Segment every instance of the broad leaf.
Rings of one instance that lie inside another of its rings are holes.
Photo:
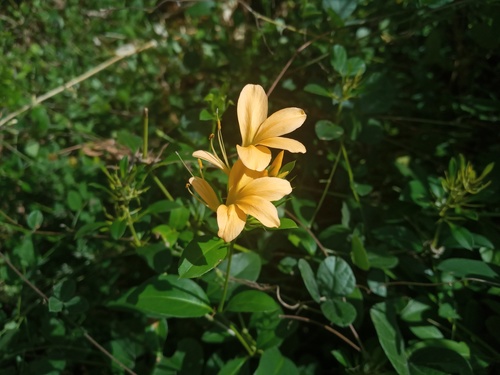
[[[213,269],[226,258],[228,251],[228,246],[223,240],[217,237],[207,236],[194,238],[184,250],[180,259],[178,272],[180,277],[185,278],[191,278],[198,277]]]
[[[277,310],[279,306],[272,297],[261,291],[253,290],[247,290],[249,291],[244,291],[237,294],[229,300],[226,309],[227,311],[238,312],[265,312]]]
[[[298,375],[299,372],[295,364],[289,359],[283,356],[277,348],[272,348],[265,351],[262,355],[260,359],[259,364],[256,371],[255,371],[254,375]]]
[[[335,298],[330,300],[330,299],[326,301],[321,304],[321,310],[326,318],[331,322],[336,325],[342,327],[346,327],[353,323],[356,318],[357,314],[356,310],[353,305],[348,302],[343,301],[339,298]]]
[[[339,257],[330,256],[323,260],[318,269],[317,274],[317,281],[320,293],[320,295],[329,298],[337,296],[345,296],[351,294],[355,287],[355,277],[351,268],[348,263]]]
[[[180,318],[199,317],[212,312],[207,296],[198,284],[191,280],[187,279],[179,279],[177,275],[160,275],[152,278],[141,285],[131,289],[116,301],[110,302],[108,306],[132,308],[153,316],[176,317]]]

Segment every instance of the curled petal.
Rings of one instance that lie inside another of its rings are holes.
[[[278,215],[277,209],[272,203],[265,199],[261,197],[257,196],[250,196],[252,197],[247,197],[237,203],[238,207],[247,214],[254,217],[265,226],[274,228],[279,227],[280,223]]]
[[[192,156],[196,158],[204,160],[216,167],[223,170],[226,174],[229,174],[229,170],[225,163],[218,157],[215,155],[209,152],[201,150],[200,150],[193,152]]]
[[[263,122],[253,140],[254,145],[267,138],[277,137],[291,132],[300,127],[304,122],[307,116],[303,110],[299,108],[292,107],[280,110],[274,113]]]
[[[270,162],[272,157],[271,152],[267,147],[250,145],[245,147],[237,145],[237,149],[238,155],[242,162],[247,168],[258,171],[262,171],[268,166]]]
[[[219,229],[218,236],[227,242],[231,242],[233,240],[243,231],[246,221],[246,214],[239,208],[235,205],[220,205],[217,210],[217,220]]]
[[[190,177],[189,182],[193,187],[196,192],[202,199],[211,210],[215,211],[219,208],[220,202],[216,194],[213,189],[208,183],[208,182],[201,178],[197,177]]]
[[[300,142],[290,138],[282,137],[274,137],[272,138],[268,138],[260,142],[261,145],[273,148],[285,150],[294,153],[305,153],[306,149],[304,145]]]
[[[253,143],[253,139],[258,130],[260,125],[266,120],[268,111],[268,100],[263,88],[259,85],[247,84],[242,90],[239,97],[237,105],[237,114],[242,138],[243,146],[247,146]]]

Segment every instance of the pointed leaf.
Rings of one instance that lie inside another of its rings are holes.
[[[179,265],[179,276],[183,278],[191,278],[198,277],[213,269],[226,258],[228,251],[228,246],[223,240],[217,237],[208,236],[204,236],[193,239],[184,250],[181,257]]]
[[[315,302],[319,303],[321,298],[316,280],[314,277],[313,271],[307,261],[301,258],[298,263],[298,267],[305,285],[309,293]]]
[[[259,364],[256,371],[255,371],[254,375],[298,375],[299,372],[295,364],[289,359],[283,356],[277,348],[272,348],[265,351],[262,355],[260,359]]]
[[[361,240],[357,234],[353,234],[351,242],[351,258],[354,264],[364,271],[370,270],[370,265],[367,254],[366,250]]]

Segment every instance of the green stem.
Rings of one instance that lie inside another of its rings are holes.
[[[255,354],[255,349],[250,346],[249,344],[233,323],[231,323],[229,327],[236,337],[247,351],[251,357],[252,356]]]
[[[141,244],[140,240],[136,232],[134,227],[132,218],[128,209],[128,208],[125,210],[127,218],[127,223],[129,228],[131,232],[133,237],[133,241],[135,246],[139,247]]]
[[[218,312],[223,312],[225,300],[227,295],[228,284],[230,275],[231,266],[232,260],[232,256],[234,243],[230,241],[229,248],[228,259],[227,263],[226,274],[224,283],[222,299],[221,300],[218,308]]]
[[[160,189],[165,195],[169,201],[174,201],[174,199],[173,197],[162,183],[158,178],[159,177],[153,176],[153,178],[156,183]]]
[[[340,148],[336,156],[335,162],[333,166],[329,176],[321,197],[317,206],[309,222],[309,228],[314,222],[315,218],[317,215],[327,195],[335,173],[339,162],[340,158],[341,149]]]
[[[142,155],[143,159],[147,159],[148,153],[148,108],[144,108],[143,113],[143,150]]]
[[[355,185],[352,168],[351,168],[346,148],[345,147],[343,142],[341,142],[341,148],[346,164],[347,173],[348,173],[351,190],[357,203],[361,203],[358,195],[355,189]]]

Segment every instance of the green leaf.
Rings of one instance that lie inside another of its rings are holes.
[[[347,66],[347,53],[344,47],[338,44],[333,46],[333,57],[331,63],[334,69],[342,76],[345,74]]]
[[[180,259],[178,271],[181,278],[191,278],[198,277],[213,269],[225,259],[228,253],[228,245],[221,239],[217,237],[207,236],[194,238],[187,246],[184,250]]]
[[[38,154],[40,149],[40,144],[37,142],[33,140],[29,140],[24,148],[25,153],[29,156],[35,159]]]
[[[441,262],[437,267],[438,270],[453,274],[456,278],[471,277],[476,277],[495,282],[500,282],[500,267],[496,265],[477,260],[458,258],[453,258],[451,259],[447,259]]]
[[[457,226],[451,223],[449,223],[450,229],[451,229],[451,233],[453,237],[460,245],[466,249],[471,250],[474,248],[474,238],[471,232],[470,231],[463,227]]]
[[[410,373],[407,357],[405,351],[404,341],[396,321],[396,314],[392,304],[386,302],[382,302],[373,306],[370,310],[371,319],[373,323],[380,343],[387,357],[399,375],[409,375]]]
[[[346,64],[345,71],[345,76],[361,76],[366,70],[366,65],[364,61],[361,58],[357,57],[353,57],[348,59]]]
[[[206,109],[204,109],[200,112],[199,117],[199,119],[203,121],[208,121],[217,119],[215,117],[215,116]]]
[[[326,97],[331,97],[331,93],[328,90],[321,86],[316,84],[309,84],[304,87],[304,91],[314,94]]]
[[[160,236],[162,240],[168,248],[170,248],[174,246],[174,245],[177,241],[179,237],[179,232],[175,229],[167,225],[161,224],[163,225],[159,225],[152,229],[152,233],[153,233]]]
[[[164,243],[159,243],[155,244],[152,244],[137,248],[136,250],[139,255],[146,261],[149,267],[150,267],[158,273],[162,273],[167,271],[171,263],[172,257],[171,250],[167,249]]]
[[[354,264],[364,271],[370,270],[370,265],[367,254],[366,250],[361,240],[357,234],[353,234],[351,241],[351,258]]]
[[[36,265],[36,256],[32,238],[30,234],[27,236],[23,237],[19,244],[14,248],[13,253],[19,257],[21,264],[25,267],[30,267]]]
[[[265,351],[262,355],[259,361],[259,364],[254,374],[255,375],[299,375],[299,371],[293,362],[289,359],[283,356],[280,351],[276,348],[272,348]]]
[[[64,306],[63,302],[58,299],[58,298],[51,296],[48,301],[48,308],[50,312],[54,312],[56,313],[62,311]]]
[[[81,238],[88,234],[90,234],[96,232],[100,229],[108,226],[109,225],[105,222],[92,222],[84,225],[76,232],[75,237],[77,239]]]
[[[317,283],[312,270],[308,262],[304,259],[300,259],[298,263],[298,267],[305,285],[309,293],[315,302],[319,303],[321,298],[318,287]]]
[[[80,193],[74,190],[70,190],[68,193],[67,199],[66,200],[69,208],[73,211],[78,211],[82,209],[83,207],[83,202]]]
[[[352,270],[348,263],[339,257],[330,256],[323,260],[318,269],[317,274],[317,281],[320,293],[320,295],[329,298],[337,296],[345,296],[351,294],[355,287],[355,278]]]
[[[323,10],[332,10],[343,20],[347,19],[354,11],[358,4],[358,0],[322,0]]]
[[[69,314],[81,314],[87,311],[88,309],[88,303],[86,299],[82,297],[78,296],[74,296],[74,297],[69,300],[69,301],[65,302],[65,306]]]
[[[110,228],[110,234],[112,238],[116,240],[121,238],[124,234],[126,230],[127,226],[127,224],[126,220],[122,219],[115,219],[111,225]]]
[[[141,212],[141,216],[145,216],[147,214],[156,214],[169,212],[174,209],[180,207],[179,203],[174,201],[165,200],[161,200],[154,203],[149,206],[143,211]]]
[[[448,348],[436,346],[437,341],[435,340],[428,342],[423,341],[419,343],[423,345],[412,353],[409,359],[409,363],[412,374],[440,374],[445,375],[450,374],[469,375],[473,374],[472,368],[469,362],[462,356],[458,352]],[[452,341],[450,340],[442,340],[445,341]]]
[[[341,127],[328,120],[319,120],[315,125],[315,130],[317,137],[321,140],[328,141],[340,138],[344,133],[344,129]]]
[[[53,287],[53,292],[54,296],[64,302],[66,302],[70,300],[74,295],[76,291],[76,282],[72,279],[64,279],[59,282]]]
[[[348,302],[344,301],[339,298],[335,298],[333,299],[329,299],[324,302],[320,306],[324,316],[328,319],[334,324],[341,327],[346,327],[353,323],[356,318],[357,314],[356,310],[354,306]]]
[[[190,279],[180,279],[175,275],[161,275],[153,277],[138,287],[132,288],[119,299],[108,304],[113,307],[126,307],[138,310],[150,315],[155,316],[186,318],[199,317],[212,312],[207,296],[200,286]]]
[[[240,371],[246,362],[247,362],[248,358],[244,357],[238,357],[240,358],[235,358],[228,361],[220,370],[217,375],[238,375],[241,373]]]
[[[41,227],[44,218],[42,212],[38,210],[34,210],[28,215],[27,220],[27,224],[29,228],[35,231]]]
[[[288,229],[293,229],[298,228],[298,227],[295,221],[291,219],[287,218],[280,218],[280,225],[277,229],[281,230]]]
[[[230,299],[225,310],[235,312],[266,312],[273,311],[279,308],[278,304],[276,303],[274,299],[265,293],[261,291],[255,290],[247,290],[249,291],[244,291],[237,294]]]

